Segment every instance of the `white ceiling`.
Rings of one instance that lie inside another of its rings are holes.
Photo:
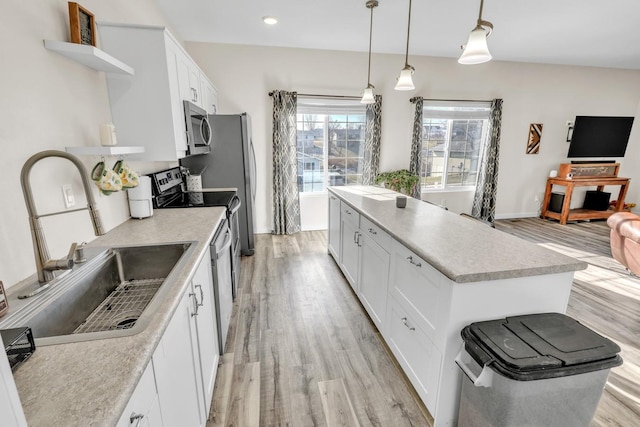
[[[494,23],[494,31],[488,42],[490,50],[495,60],[577,65],[633,69],[640,70],[640,0],[485,0],[483,18]],[[368,51],[369,11],[365,6],[365,0],[155,0],[183,40],[225,43],[356,51]],[[411,34],[409,54],[456,58],[477,20],[480,0],[414,0],[412,7]],[[409,0],[379,0],[379,6],[374,9],[373,52],[405,54]],[[280,22],[274,26],[268,26],[260,19],[266,15],[277,16]]]

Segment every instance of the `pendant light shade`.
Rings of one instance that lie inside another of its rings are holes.
[[[412,80],[412,76],[414,71],[413,67],[409,65],[402,69],[394,89],[399,91],[403,91],[414,90],[415,88]]]
[[[366,2],[366,6],[370,11],[370,28],[369,41],[368,64],[368,69],[367,86],[364,90],[363,96],[360,102],[363,104],[371,104],[375,103],[375,99],[373,91],[374,87],[370,82],[371,64],[371,54],[372,36],[373,14],[373,9],[378,6],[378,0],[369,0]]]
[[[411,7],[413,1],[409,0],[409,9],[407,31],[407,39],[405,59],[405,65],[401,72],[394,89],[401,91],[413,90],[415,87],[412,80],[412,76],[414,71],[414,67],[408,64],[408,57],[409,45],[410,33],[411,11]]]
[[[365,88],[363,94],[362,98],[360,102],[363,104],[371,104],[375,103],[374,93],[373,90],[374,88],[371,84],[370,87]]]
[[[487,21],[482,20],[483,0],[481,0],[479,15],[476,26],[470,33],[467,44],[462,46],[463,52],[458,61],[458,63],[467,65],[472,64],[478,64],[490,61],[493,58],[489,51],[487,43],[487,38],[491,35],[493,28],[493,24]]]

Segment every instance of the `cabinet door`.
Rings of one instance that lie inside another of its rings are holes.
[[[410,381],[430,412],[437,417],[436,409],[440,376],[442,355],[420,327],[413,317],[406,311],[390,295],[388,305],[387,327],[388,333],[386,341]]]
[[[154,368],[156,373],[156,381],[164,426],[202,426],[206,420],[201,394],[202,386],[196,332],[192,325],[192,316],[195,311],[193,304],[193,293],[186,292],[166,330],[153,357]]]
[[[356,293],[358,292],[358,280],[359,242],[361,236],[359,232],[358,221],[355,222],[347,217],[345,219],[344,210],[341,220],[341,259],[340,266],[347,280]],[[352,215],[358,215],[353,211]]]
[[[117,425],[118,427],[141,426],[139,427],[148,426],[150,427],[162,425],[162,422],[154,376],[153,362],[150,362],[144,372]]]
[[[203,388],[202,398],[205,411],[205,415],[209,413],[212,398],[220,351],[219,351],[214,297],[210,255],[208,250],[203,259],[198,267],[192,280],[193,288],[193,292],[197,300],[198,308],[197,314],[194,318],[196,323],[196,327],[198,339],[198,347]]]
[[[183,52],[167,36],[167,41],[166,48],[170,95],[175,143],[178,157],[183,157],[187,149],[187,145],[186,128],[184,110],[182,101],[184,93],[188,93],[188,75],[185,68],[185,60]]]
[[[216,88],[213,85],[204,74],[205,73],[201,73],[201,88],[203,100],[202,103],[203,108],[210,114],[216,114],[218,111],[218,97]]]
[[[329,194],[329,213],[328,236],[328,251],[334,258],[340,264],[340,201],[336,196]]]
[[[388,279],[390,264],[390,254],[379,245],[367,233],[362,233],[361,239],[360,256],[360,266],[358,278],[359,282],[359,297],[362,303],[379,330],[383,330],[383,326],[386,314],[387,305]]]

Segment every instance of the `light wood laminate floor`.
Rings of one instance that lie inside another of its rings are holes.
[[[256,255],[242,258],[241,286],[234,307],[226,350],[219,367],[208,426],[429,426],[432,421],[398,367],[326,248],[326,231],[300,233],[290,236],[256,235]],[[529,218],[497,221],[495,228],[589,263],[589,269],[576,273],[567,314],[618,343],[622,349],[623,365],[612,370],[592,426],[640,427],[640,279],[630,277],[621,265],[610,257],[608,230],[605,221],[562,225],[556,222]]]
[[[387,351],[377,330],[371,322],[331,256],[327,252],[326,231],[296,233],[290,236],[257,235],[255,256],[242,258],[241,285],[234,306],[226,348],[218,372],[208,427],[221,426],[430,426],[428,415],[409,384]]]

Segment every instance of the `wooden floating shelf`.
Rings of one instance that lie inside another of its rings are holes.
[[[114,156],[144,153],[146,149],[142,146],[119,146],[98,146],[76,147],[65,147],[65,150],[69,153],[76,155],[89,155]]]
[[[135,70],[128,65],[113,57],[107,53],[93,46],[52,40],[44,40],[44,45],[46,49],[53,51],[77,62],[95,70],[111,73],[126,74],[131,76],[135,75]]]

